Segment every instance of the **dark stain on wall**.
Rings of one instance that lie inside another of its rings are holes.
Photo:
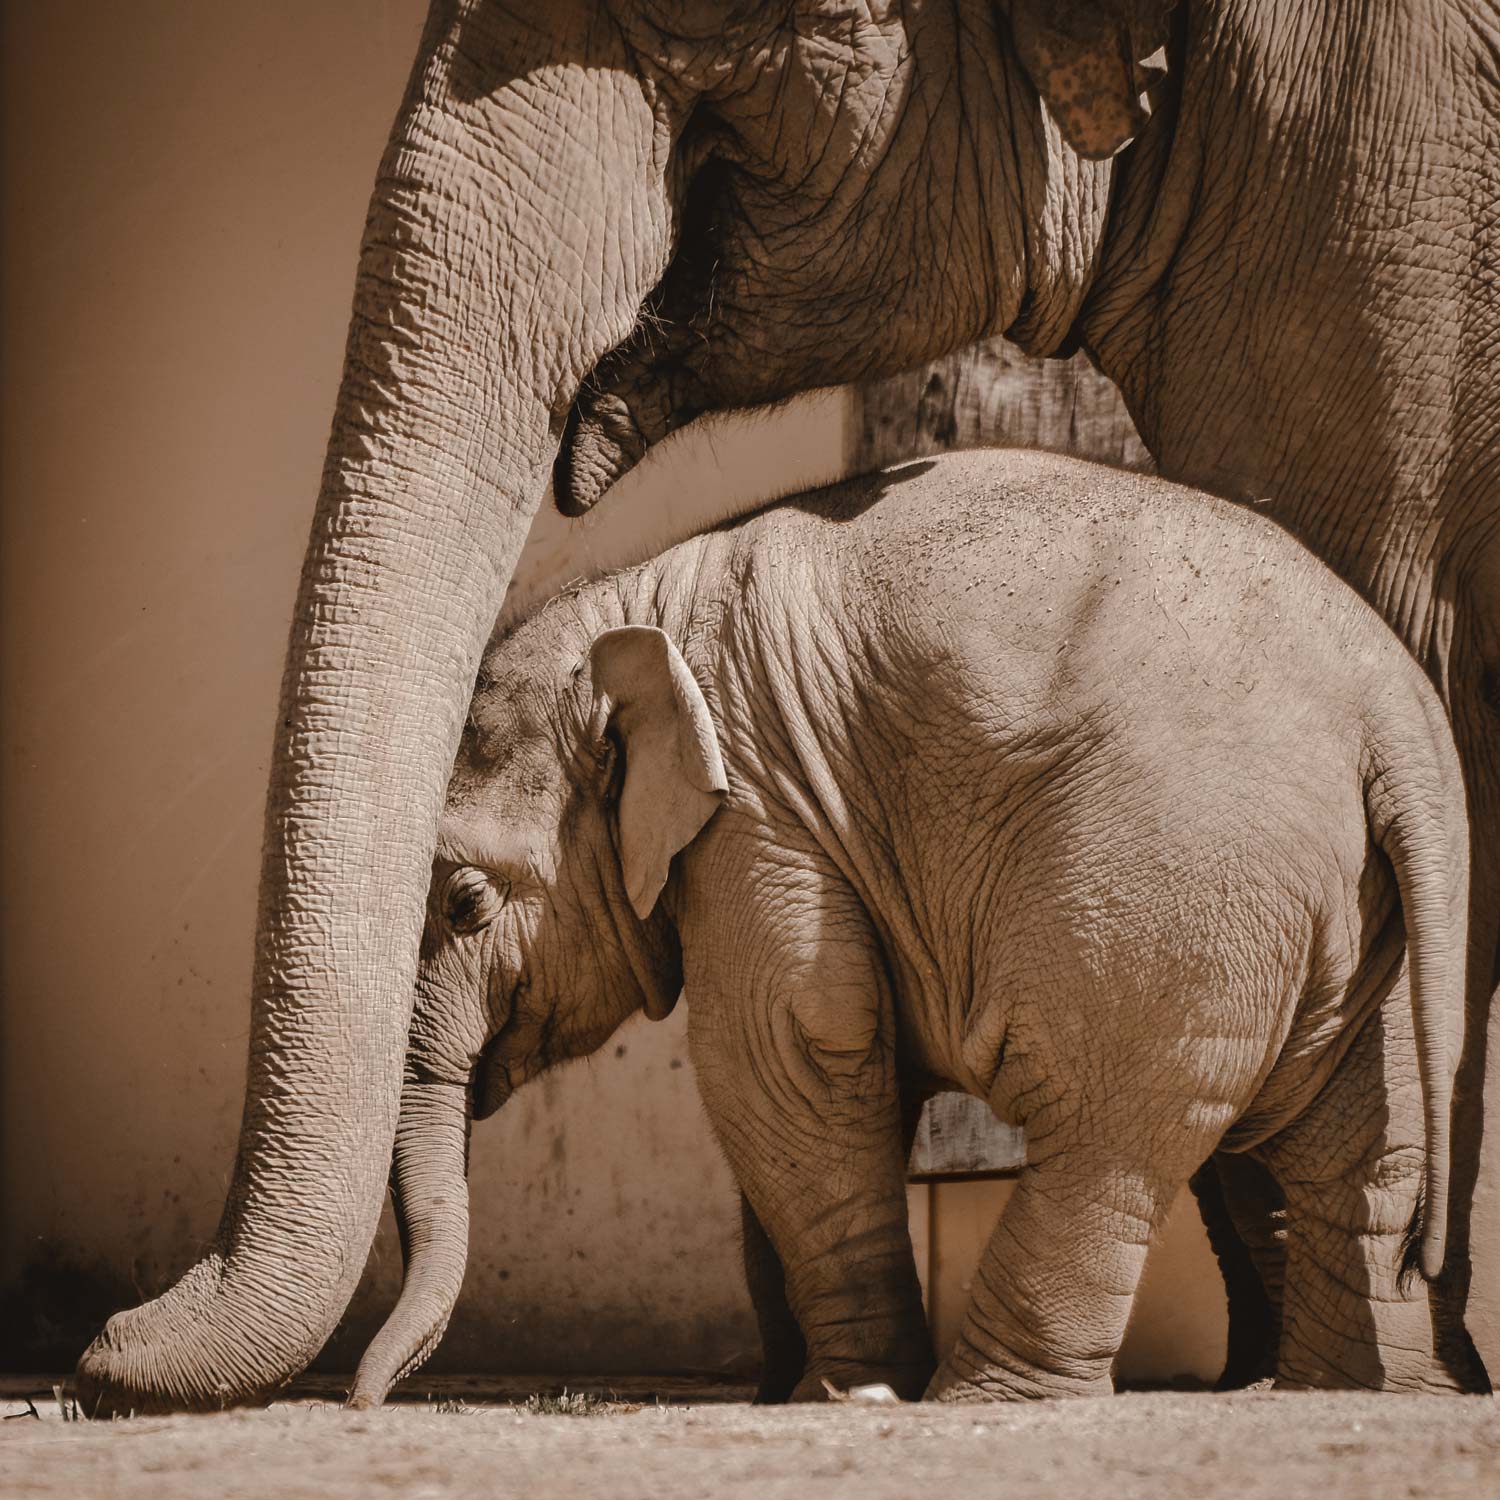
[[[7,1373],[70,1371],[81,1352],[99,1332],[110,1315],[155,1294],[157,1288],[137,1285],[114,1269],[85,1265],[67,1257],[44,1240],[16,1279],[0,1290],[0,1330],[4,1330],[0,1353],[0,1368]]]

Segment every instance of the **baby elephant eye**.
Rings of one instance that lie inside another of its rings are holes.
[[[460,867],[447,878],[442,893],[442,908],[448,925],[455,934],[468,935],[478,931],[490,923],[499,913],[504,904],[505,892],[502,885],[484,871],[473,867]]]

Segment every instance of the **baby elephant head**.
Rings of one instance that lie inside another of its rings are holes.
[[[492,647],[481,672],[448,794],[431,883],[392,1169],[392,1187],[406,1266],[402,1297],[360,1364],[350,1404],[372,1406],[435,1348],[459,1293],[467,1251],[467,1145],[470,1119],[492,1113],[522,1083],[557,1061],[590,1054],[637,1008],[658,1020],[671,1012],[681,985],[681,959],[676,934],[658,903],[673,857],[693,839],[724,798],[728,786],[708,705],[676,646],[657,628],[630,626],[605,630],[591,642],[577,618],[550,609]]]

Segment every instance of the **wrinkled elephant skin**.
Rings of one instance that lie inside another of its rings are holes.
[[[981,1265],[964,1330],[929,1391],[953,1401],[1106,1392],[1150,1235],[1195,1167],[1212,1153],[1251,1152],[1281,1184],[1289,1222],[1278,1373],[1284,1385],[1472,1390],[1484,1379],[1434,1318],[1427,1283],[1444,1265],[1452,1076],[1464,1004],[1467,836],[1461,775],[1442,705],[1418,667],[1366,604],[1269,521],[1194,491],[1069,459],[1003,450],[912,466],[794,500],[558,598],[488,651],[442,817],[407,1076],[492,1108],[552,1063],[594,1051],[633,1010],[665,1015],[685,979],[691,1049],[709,1118],[785,1276],[758,1296],[786,1299],[807,1346],[795,1397],[882,1383],[911,1398],[927,1387],[929,1348],[905,1217],[902,1096],[939,1083],[973,1093],[1027,1133],[1028,1161]],[[403,1339],[383,1334],[360,1371],[356,1396],[374,1402],[445,1320],[452,1300],[403,1294]],[[462,1261],[464,1221],[429,1214],[408,1283]],[[442,1174],[412,1136],[403,1169],[446,1205],[464,1202],[461,1166]]]
[[[1468,1200],[1500,1244],[1500,1125],[1482,1131],[1483,1092],[1500,1122],[1500,1068],[1483,1067],[1500,913],[1500,530],[1497,442],[1496,11],[1490,0],[1442,0],[1392,11],[1351,0],[1289,7],[1238,0],[1030,0],[874,7],[855,24],[846,7],[675,0],[547,0],[546,23],[499,0],[436,0],[372,197],[330,446],[291,635],[270,780],[242,1138],[220,1229],[205,1257],[166,1295],[113,1321],[79,1364],[79,1395],[92,1412],[216,1406],[261,1397],[306,1364],[343,1311],[370,1245],[395,1137],[422,911],[443,794],[487,633],[549,474],[565,509],[582,509],[661,437],[697,413],[905,369],[1000,332],[1036,354],[1082,345],[1116,382],[1163,473],[1266,506],[1373,604],[1428,669],[1453,717],[1476,832],[1469,1023],[1458,1083],[1452,1259],[1442,1296],[1500,1365],[1500,1267],[1487,1260],[1470,1289]]]

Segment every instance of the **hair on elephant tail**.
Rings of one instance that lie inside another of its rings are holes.
[[[397,1304],[362,1357],[347,1404],[358,1409],[380,1406],[392,1386],[426,1362],[444,1333],[460,1291],[466,1266],[468,1239],[467,1157],[471,1117],[469,1089],[463,1084],[418,1082],[408,1071],[403,1090],[392,1165],[391,1184],[404,1261],[403,1285]]]
[[[1411,1217],[1402,1235],[1397,1284],[1402,1293],[1409,1292],[1416,1278],[1421,1275],[1427,1280],[1422,1264],[1424,1246],[1425,1204],[1425,1191],[1418,1191]]]
[[[1453,1079],[1457,1061],[1455,1038],[1461,1033],[1465,996],[1469,852],[1462,774],[1442,710],[1428,691],[1421,704],[1424,712],[1375,729],[1368,737],[1364,795],[1370,836],[1391,863],[1399,890],[1406,935],[1409,987],[1425,1118],[1425,1165],[1417,1262],[1426,1279],[1436,1279],[1444,1266],[1449,1202]]]

